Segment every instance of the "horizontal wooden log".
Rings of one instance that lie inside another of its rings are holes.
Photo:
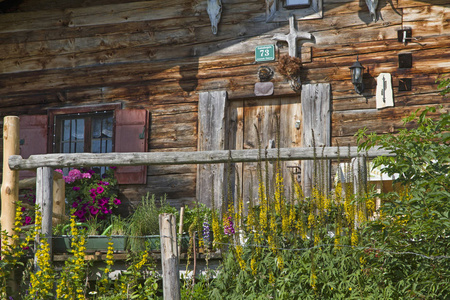
[[[448,4],[448,0],[402,0],[398,0],[398,8],[416,7],[419,6],[439,5],[443,5]]]
[[[256,149],[248,150],[227,150],[184,152],[159,152],[137,153],[102,153],[98,154],[90,153],[56,154],[31,155],[27,160],[18,155],[12,155],[9,159],[9,165],[11,169],[16,170],[34,169],[43,166],[56,168],[69,167],[110,166],[151,165],[205,164],[236,162],[256,162],[260,160],[274,161],[278,159],[285,161],[292,160],[311,160],[318,158],[317,153],[323,153],[323,159],[335,159],[341,157],[355,157],[361,155],[367,155],[368,157],[387,156],[391,156],[390,151],[379,149],[372,149],[366,153],[362,153],[358,152],[356,146],[349,149],[341,149],[333,147],[326,147],[324,150],[307,147],[302,148],[280,148],[278,157],[278,149],[260,150]]]

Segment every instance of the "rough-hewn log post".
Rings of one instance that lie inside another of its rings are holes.
[[[42,214],[42,230],[41,232],[48,241],[50,249],[50,257],[52,254],[52,225],[53,203],[53,169],[48,167],[37,167],[36,188],[36,201]]]
[[[9,236],[12,236],[14,232],[15,212],[15,204],[18,200],[19,188],[19,180],[18,171],[14,171],[9,168],[8,161],[10,155],[18,155],[20,151],[19,144],[19,118],[14,116],[7,116],[4,118],[3,133],[3,182],[1,188],[1,230],[5,230]],[[2,244],[6,241],[2,240]]]
[[[54,171],[53,176],[53,210],[52,208],[53,214],[53,218],[52,222],[53,226],[63,223],[64,221],[60,216],[65,216],[65,182],[61,173],[55,172]]]
[[[3,175],[1,190],[1,220],[0,229],[6,231],[9,236],[11,236],[15,233],[14,229],[15,225],[15,215],[16,201],[18,201],[19,191],[19,171],[14,171],[9,168],[8,161],[10,155],[17,155],[20,153],[19,140],[19,118],[15,116],[7,116],[4,118],[3,129]],[[7,283],[13,292],[16,292],[18,288],[17,282],[14,280],[15,276],[15,270],[13,270]],[[1,239],[2,250],[7,248],[2,246],[12,242],[12,240],[6,241]],[[0,253],[1,257],[4,253]],[[7,296],[2,294],[2,297]]]
[[[180,288],[178,264],[178,257],[176,231],[176,219],[174,215],[165,213],[159,215],[160,240],[161,242],[161,260],[163,276],[163,296],[165,300],[181,300]]]

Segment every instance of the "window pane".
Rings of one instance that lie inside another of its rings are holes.
[[[75,153],[80,153],[84,152],[84,143],[82,142],[77,142],[76,145],[76,149]]]
[[[96,153],[106,153],[112,151],[113,124],[113,117],[111,113],[107,113],[109,114],[97,115],[92,120],[92,135],[91,148],[91,152]]]
[[[63,143],[62,148],[62,153],[70,153],[70,143]]]
[[[107,140],[107,147],[106,152],[112,152],[112,144],[113,146],[112,140]]]
[[[76,139],[79,140],[84,140],[84,129],[85,131],[84,119],[77,119],[76,122],[77,122],[77,126]]]
[[[103,153],[100,150],[100,139],[94,139],[96,140],[92,140],[92,145],[91,149],[92,153]]]
[[[103,124],[102,132],[103,136],[110,138],[112,138],[113,134],[113,120],[112,116],[106,117],[108,118],[103,119],[102,126]]]
[[[95,138],[100,138],[101,136],[101,130],[102,124],[100,119],[97,118],[93,120],[92,137]]]
[[[62,137],[62,141],[69,141],[70,139],[70,120],[64,120],[63,123]]]
[[[76,137],[76,121],[77,120],[73,119],[71,121],[71,130],[70,135],[72,138],[73,141]]]

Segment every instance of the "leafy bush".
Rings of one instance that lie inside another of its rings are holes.
[[[400,174],[396,182],[401,183],[402,189],[385,195],[380,195],[383,201],[380,218],[367,224],[363,231],[367,244],[384,249],[386,254],[384,261],[374,260],[373,264],[384,269],[384,278],[389,279],[399,295],[409,295],[410,297],[443,299],[450,294],[450,263],[449,259],[450,247],[450,112],[443,113],[435,120],[426,116],[429,112],[436,112],[436,108],[428,107],[422,111],[418,111],[404,119],[404,123],[417,123],[416,127],[410,130],[404,129],[397,134],[383,135],[367,134],[363,131],[359,132],[360,149],[368,149],[376,145],[395,153],[396,157],[379,157],[373,162],[389,175]],[[398,252],[405,253],[402,255],[393,255]]]

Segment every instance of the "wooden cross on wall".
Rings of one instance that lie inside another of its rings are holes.
[[[297,40],[306,39],[311,39],[312,35],[309,33],[305,32],[297,31],[295,27],[295,19],[293,14],[289,18],[289,24],[290,30],[289,34],[284,34],[278,33],[274,35],[272,39],[274,40],[281,41],[285,41],[288,43],[289,51],[289,56],[293,57],[297,57]]]

